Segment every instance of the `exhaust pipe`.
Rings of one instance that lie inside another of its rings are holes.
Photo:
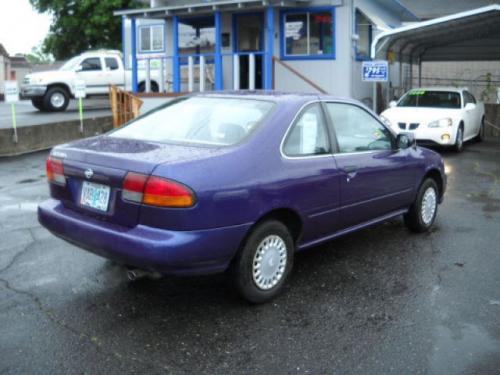
[[[142,278],[149,277],[147,278],[157,279],[161,278],[161,274],[160,274],[156,272],[152,272],[140,269],[129,269],[126,271],[127,277],[130,281],[134,281]]]

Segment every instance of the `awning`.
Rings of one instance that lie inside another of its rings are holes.
[[[309,4],[312,0],[241,0],[237,1],[231,0],[215,0],[209,2],[189,3],[180,5],[138,9],[120,10],[114,12],[114,15],[119,16],[123,16],[151,18],[162,17],[176,15],[184,15],[204,13],[210,13],[217,10],[242,10],[262,7],[273,6],[291,7],[300,5],[304,6]]]
[[[379,34],[374,40],[371,47],[371,55],[373,59],[396,60],[405,62],[430,61],[477,61],[500,60],[500,4],[493,5],[413,24],[395,29]]]

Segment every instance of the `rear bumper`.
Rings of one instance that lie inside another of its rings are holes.
[[[173,231],[154,228],[141,225],[129,228],[95,219],[66,208],[59,200],[49,199],[38,206],[38,218],[40,223],[55,235],[86,250],[106,258],[131,266],[164,274],[188,275],[193,274],[210,274],[224,271],[237,251],[240,244],[251,225],[249,224],[195,231]]]

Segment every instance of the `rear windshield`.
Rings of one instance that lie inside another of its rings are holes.
[[[457,109],[461,108],[460,94],[458,92],[436,91],[416,90],[412,90],[405,95],[399,102],[397,107],[417,107],[440,108],[448,108]]]
[[[270,112],[275,103],[266,101],[236,98],[189,97],[177,99],[160,108],[140,117],[122,128],[110,133],[110,137],[115,137],[149,141],[200,144],[223,146],[237,144],[256,128],[265,115]]]

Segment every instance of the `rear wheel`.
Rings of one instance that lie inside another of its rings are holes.
[[[439,191],[435,180],[431,178],[427,178],[423,182],[420,187],[415,200],[407,214],[405,214],[404,219],[406,226],[412,231],[419,233],[429,231],[435,220],[437,213],[439,197]]]
[[[65,110],[69,104],[69,94],[65,88],[59,87],[53,87],[48,89],[43,99],[43,107],[48,110],[54,112],[60,112]]]
[[[457,130],[456,139],[455,143],[453,147],[455,152],[460,153],[463,149],[463,136],[464,138],[463,131],[464,131],[463,124],[460,124],[460,125]]]
[[[155,93],[159,92],[159,87],[157,83],[153,81],[151,81],[151,92]],[[142,93],[146,92],[146,86],[145,82],[142,82],[139,84],[138,91]]]
[[[280,293],[293,265],[294,247],[294,241],[287,227],[279,221],[271,220],[259,224],[251,233],[241,248],[231,266],[231,275],[237,290],[243,298],[253,303],[264,303],[274,298]]]

